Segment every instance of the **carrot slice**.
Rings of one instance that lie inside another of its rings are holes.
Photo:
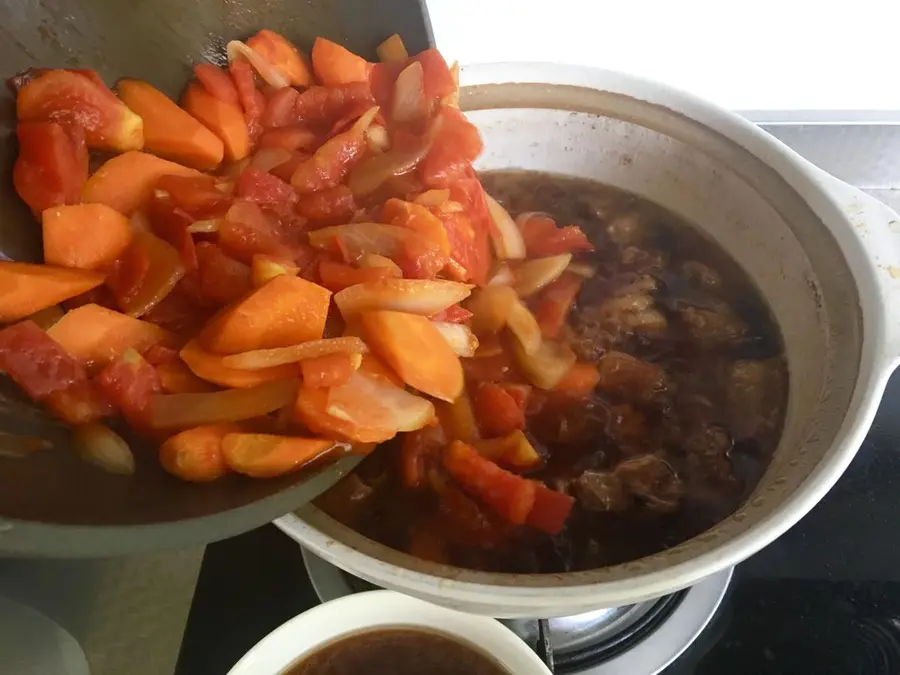
[[[413,230],[435,244],[442,254],[449,256],[451,252],[450,244],[446,229],[440,219],[423,205],[392,198],[385,202],[382,208],[382,220],[391,224]]]
[[[123,355],[128,348],[142,352],[157,344],[171,345],[177,342],[177,337],[159,326],[95,304],[87,304],[70,311],[48,330],[48,334],[70,354],[89,367],[104,366]]]
[[[328,260],[322,260],[319,264],[319,277],[322,285],[332,291],[337,292],[349,287],[366,282],[393,277],[392,271],[388,268],[384,267],[358,268]]]
[[[463,370],[459,358],[440,333],[426,317],[394,311],[379,310],[361,313],[360,319],[366,341],[376,354],[395,370],[408,385],[439,399],[452,402],[461,394],[464,384]]]
[[[361,354],[338,353],[315,357],[301,362],[302,379],[304,386],[318,388],[339,386],[347,383],[355,370],[359,368],[362,360]]]
[[[305,57],[293,44],[280,34],[267,29],[263,29],[247,40],[246,44],[268,61],[295,87],[308,87],[312,82],[312,77],[309,66]]]
[[[168,362],[156,366],[156,370],[159,377],[162,389],[166,393],[201,393],[214,391],[215,387],[194,374],[186,364],[180,361]]]
[[[372,64],[338,44],[321,37],[317,37],[312,48],[311,55],[313,71],[317,79],[326,86],[331,86],[356,82],[367,82],[372,68]]]
[[[216,98],[197,83],[190,83],[185,91],[182,102],[185,110],[217,135],[223,141],[225,158],[231,161],[238,161],[250,155],[251,146],[249,133],[242,109],[238,105]]]
[[[106,276],[98,272],[45,265],[0,260],[0,323],[13,322],[95,288],[104,282]]]
[[[226,464],[235,472],[257,478],[275,477],[298,470],[342,445],[326,439],[290,437],[266,434],[230,433],[223,439],[222,448]],[[344,450],[349,448],[343,445]]]
[[[266,382],[296,377],[299,371],[292,363],[254,370],[247,370],[229,367],[223,363],[223,357],[203,351],[196,342],[192,340],[183,347],[179,354],[181,358],[195,375],[205,380],[225,387],[244,388],[253,387]]]
[[[359,337],[351,336],[341,337],[307,341],[300,344],[282,348],[256,350],[223,357],[222,364],[230,368],[237,368],[251,370],[255,370],[288,364],[327,355],[344,353],[349,354],[365,354],[369,349]]]
[[[301,387],[295,403],[294,414],[295,418],[315,433],[326,437],[365,443],[379,443],[392,439],[397,433],[397,429],[370,427],[362,427],[355,423],[327,413],[329,393],[328,389],[317,389],[309,387]]]
[[[208,323],[198,337],[198,342],[206,349],[215,353],[232,354],[258,349],[284,347],[322,338],[329,306],[331,293],[322,287],[298,277],[279,275],[238,302],[222,311]]]
[[[90,177],[85,185],[82,196],[84,202],[105,204],[128,217],[148,203],[158,180],[164,175],[195,176],[202,175],[197,170],[166,160],[151,154],[135,151],[130,151],[112,158],[106,162]]]
[[[186,481],[197,482],[209,482],[226,474],[228,470],[223,453],[222,442],[225,436],[239,430],[236,425],[229,423],[198,426],[181,432],[171,437],[160,447],[159,454],[160,463],[167,472]]]
[[[143,80],[123,79],[118,82],[116,87],[120,97],[128,107],[142,117],[144,126],[144,147],[148,151],[197,169],[208,170],[216,168],[222,161],[224,154],[224,145],[216,135],[159,90]]]
[[[104,204],[77,204],[46,209],[42,214],[44,260],[48,264],[92,270],[108,267],[118,259],[131,242],[133,233],[129,219]]]

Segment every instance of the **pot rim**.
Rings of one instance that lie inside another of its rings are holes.
[[[795,191],[835,237],[858,286],[863,322],[862,351],[848,410],[829,450],[795,491],[775,509],[752,526],[692,558],[656,570],[630,573],[629,563],[615,566],[629,572],[623,579],[593,579],[601,570],[541,575],[478,572],[425,561],[368,540],[310,504],[274,522],[281,530],[330,562],[373,582],[390,580],[394,586],[422,596],[443,598],[482,607],[492,602],[523,609],[540,605],[614,605],[662,595],[690,585],[702,578],[741,561],[771,543],[803,517],[834,485],[854,456],[870,426],[896,355],[887,354],[885,312],[872,259],[853,232],[853,226],[839,206],[831,177],[823,181],[823,173],[786,146],[740,116],[678,89],[636,76],[595,68],[546,63],[504,63],[464,66],[461,72],[464,88],[508,84],[545,84],[549,87],[565,86],[615,92],[657,105],[695,121],[729,139],[770,167]]]

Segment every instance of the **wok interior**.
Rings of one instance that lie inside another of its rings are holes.
[[[0,0],[0,56],[4,78],[30,67],[76,67],[96,69],[109,85],[124,76],[147,80],[174,97],[187,82],[194,62],[224,60],[224,45],[230,39],[243,39],[262,28],[274,28],[308,51],[316,35],[326,36],[373,60],[375,47],[390,34],[398,31],[411,51],[417,52],[430,46],[430,26],[418,0],[381,0],[375,4],[360,0],[294,2],[275,0],[261,3],[244,0],[197,0],[187,3],[165,0],[130,3],[96,0],[81,3],[50,0],[34,3]],[[0,378],[0,432],[40,436],[56,447],[23,460],[4,460],[0,477],[0,517],[43,524],[90,525],[143,525],[181,521],[228,511],[282,492],[280,500],[229,524],[198,522],[192,534],[169,545],[204,541],[259,525],[314,497],[337,478],[307,482],[308,473],[270,481],[249,481],[234,477],[205,486],[189,485],[162,472],[153,447],[136,447],[137,475],[131,479],[106,474],[80,461],[71,451],[68,432],[19,394],[9,382]],[[3,88],[0,110],[0,257],[37,262],[41,257],[40,227],[14,192],[11,174],[16,153],[14,96]],[[107,531],[105,541],[92,540],[86,532],[78,532],[80,539],[56,546],[48,540],[60,532],[30,531],[19,524],[15,549],[77,554],[106,553],[121,549],[108,539],[117,535]],[[166,531],[146,532],[146,541],[135,546],[149,548],[165,545]],[[0,549],[9,550],[10,534],[0,541]]]
[[[640,560],[598,570],[549,576],[492,574],[459,570],[422,561],[367,540],[308,505],[297,515],[325,535],[373,557],[412,570],[477,583],[534,587],[596,583],[658,570],[708,551],[771,515],[808,476],[829,449],[846,412],[854,388],[861,349],[861,318],[855,283],[844,258],[825,226],[786,182],[754,156],[722,136],[672,111],[609,92],[542,85],[486,85],[463,91],[463,105],[484,136],[485,152],[476,167],[481,170],[524,169],[592,179],[636,194],[657,203],[696,225],[744,267],[769,305],[782,333],[790,378],[789,399],[783,434],[768,470],[747,502],[732,516],[710,530],[678,546]]]

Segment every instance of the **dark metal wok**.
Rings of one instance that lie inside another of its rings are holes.
[[[0,376],[0,445],[4,433],[34,435],[48,439],[54,447],[22,459],[0,459],[0,553],[23,555],[94,556],[201,544],[249,530],[304,504],[325,490],[356,463],[348,458],[318,471],[264,482],[231,477],[209,485],[188,485],[164,473],[159,467],[154,447],[134,445],[138,471],[132,478],[107,474],[77,459],[71,449],[68,431],[24,398],[9,381]],[[41,0],[0,0],[0,61],[4,78],[31,66],[95,68],[110,85],[123,75],[147,80],[176,97],[189,77],[192,63],[205,60],[221,62],[227,40],[242,39],[262,28],[277,30],[308,50],[317,34],[342,43],[349,48],[372,59],[378,42],[397,31],[413,53],[431,45],[431,31],[424,8],[417,0],[257,0],[138,0],[134,2]],[[38,261],[41,253],[40,228],[13,190],[11,172],[16,152],[14,98],[4,90],[0,123],[0,255],[19,260]]]

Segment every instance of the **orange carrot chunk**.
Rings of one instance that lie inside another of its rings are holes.
[[[453,401],[461,394],[464,383],[462,367],[459,358],[440,333],[426,317],[387,310],[377,310],[360,313],[360,317],[365,339],[370,348],[398,373],[406,384],[434,397],[447,401]]]
[[[157,344],[171,345],[178,339],[171,333],[153,324],[95,304],[87,304],[70,311],[48,330],[48,334],[70,354],[81,361],[86,367],[103,366],[120,357],[130,348],[140,353]]]
[[[122,79],[116,85],[120,97],[128,107],[142,117],[144,126],[144,147],[148,151],[197,169],[208,170],[216,168],[222,161],[224,154],[224,144],[216,135],[164,94],[147,82],[131,79]]]
[[[327,439],[291,437],[264,434],[232,433],[225,436],[222,446],[225,462],[233,471],[256,478],[276,477],[299,469],[332,450],[336,446],[335,442]]]
[[[182,103],[186,111],[201,122],[221,139],[224,145],[225,158],[231,161],[238,161],[248,156],[251,149],[249,132],[241,106],[217,98],[196,83],[190,83],[185,91]]]
[[[204,351],[193,339],[185,345],[180,352],[180,356],[193,373],[204,380],[226,387],[241,388],[253,387],[266,382],[296,377],[298,373],[297,365],[292,363],[254,370],[248,370],[226,367],[222,362],[224,357]],[[188,392],[171,392],[175,393],[190,393]]]
[[[198,337],[198,343],[204,348],[212,352],[222,354],[234,354],[253,350],[288,346],[322,337],[329,306],[331,293],[322,287],[298,277],[279,274],[238,302],[222,311],[208,323]]]
[[[320,356],[304,360],[300,362],[304,386],[316,388],[340,386],[348,382],[354,372],[359,366],[362,360],[361,354],[338,353]]]
[[[42,215],[44,259],[47,264],[91,270],[101,269],[112,265],[122,254],[131,242],[133,233],[129,219],[105,204],[80,204],[47,208]]]
[[[90,177],[85,185],[82,196],[84,202],[105,204],[122,214],[129,216],[148,203],[158,180],[164,175],[193,176],[202,175],[198,171],[147,153],[132,151],[114,157],[106,162]]]
[[[367,81],[372,68],[372,64],[338,44],[319,36],[314,43],[311,54],[313,70],[316,77],[323,85],[330,86]]]
[[[225,436],[239,430],[236,425],[229,423],[201,425],[184,431],[171,437],[160,447],[159,458],[164,469],[171,474],[186,481],[197,482],[210,482],[226,474],[228,469],[223,456],[222,441]]]
[[[6,261],[0,261],[0,323],[11,323],[95,288],[104,282],[106,276],[98,272],[45,265]]]

